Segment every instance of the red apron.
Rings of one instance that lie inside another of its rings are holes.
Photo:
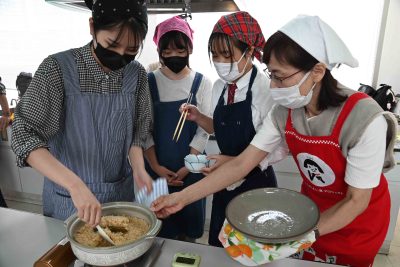
[[[345,197],[348,186],[345,182],[346,159],[342,154],[339,144],[339,138],[342,127],[347,117],[356,103],[368,95],[361,93],[356,93],[348,98],[339,116],[330,136],[308,136],[298,133],[292,125],[291,110],[289,109],[285,132],[286,141],[303,179],[301,191],[317,204],[321,213],[337,203]],[[348,225],[342,229],[320,237],[312,246],[318,258],[328,262],[359,267],[371,266],[377,253],[385,238],[390,220],[390,196],[386,179],[382,173],[379,185],[373,189],[370,202],[367,209]]]

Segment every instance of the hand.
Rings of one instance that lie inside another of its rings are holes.
[[[0,119],[0,131],[2,131],[6,129],[9,124],[10,120],[11,119],[7,116],[1,116]]]
[[[197,107],[194,105],[183,103],[185,104],[182,104],[179,110],[181,113],[187,110],[188,112],[187,117],[186,115],[186,120],[192,121],[196,121],[200,116],[201,114]]]
[[[148,188],[147,189],[147,193],[150,194],[152,190],[152,184],[153,180],[152,179],[149,175],[144,168],[139,168],[138,170],[134,170],[133,172],[133,176],[135,181],[139,188],[140,189],[144,187]]]
[[[188,169],[185,167],[183,167],[179,169],[177,173],[177,177],[173,179],[169,180],[168,181],[168,185],[173,186],[183,186],[184,182],[182,181],[189,173]]]
[[[82,181],[72,188],[69,193],[70,193],[73,203],[77,210],[78,217],[86,223],[93,227],[94,227],[100,223],[101,215],[101,205],[97,199],[86,185]]]
[[[151,210],[155,212],[156,216],[159,218],[165,218],[181,210],[185,205],[182,196],[181,192],[177,192],[172,194],[161,196],[154,201],[153,202],[150,207]]]
[[[215,163],[211,166],[207,168],[204,168],[201,170],[204,175],[207,175],[225,163],[233,159],[235,157],[220,154],[218,155],[211,155],[206,158],[210,160],[215,160]]]
[[[171,171],[165,167],[160,165],[158,165],[154,170],[159,177],[163,177],[167,179],[167,181],[171,179],[175,179],[178,175],[174,172]]]

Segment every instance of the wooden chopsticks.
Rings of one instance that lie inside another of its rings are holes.
[[[173,140],[175,140],[177,142],[180,136],[182,130],[184,126],[185,121],[188,113],[188,110],[184,110],[186,111],[182,112],[175,130],[173,136]],[[191,103],[193,95],[194,94],[190,93],[187,99],[186,104],[186,105]],[[178,131],[178,135],[176,137],[176,135]],[[183,117],[183,121],[182,119]]]

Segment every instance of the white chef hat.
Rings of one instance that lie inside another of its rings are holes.
[[[358,67],[358,60],[354,58],[345,44],[332,28],[317,16],[313,16],[299,15],[299,16],[290,21],[279,30],[280,31],[289,37],[310,54],[320,62],[324,63],[330,71],[338,64],[345,64],[351,67]]]

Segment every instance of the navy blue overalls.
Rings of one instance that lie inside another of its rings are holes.
[[[184,157],[190,153],[190,147],[189,145],[196,133],[197,125],[193,122],[186,120],[178,142],[172,140],[173,134],[180,117],[179,107],[186,102],[186,99],[168,102],[160,102],[159,93],[155,77],[153,73],[148,73],[149,85],[153,101],[154,109],[154,126],[153,137],[155,145],[155,151],[159,164],[174,172],[176,172],[184,166]],[[190,238],[199,238],[203,235],[205,219],[205,199],[201,199],[187,206],[177,213],[163,220],[163,226],[158,236],[169,238],[175,238],[183,234]],[[169,193],[180,191],[203,178],[202,174],[189,173],[183,181],[184,185],[179,187],[169,186]],[[199,73],[196,73],[191,89],[193,95],[192,104],[197,105],[196,95],[203,76]],[[158,178],[158,175],[148,168],[149,174],[154,178]]]
[[[133,126],[135,107],[135,94],[138,77],[139,64],[135,60],[124,68],[121,92],[109,94],[98,94],[81,92],[77,65],[71,50],[54,55],[62,72],[65,92],[62,125],[60,130],[48,143],[51,154],[82,179],[100,203],[116,201],[134,201],[134,192],[132,171],[128,161],[128,154],[133,138]],[[68,191],[45,177],[43,193],[43,211],[44,215],[64,220],[76,211]]]
[[[246,99],[243,101],[227,105],[224,104],[224,95],[227,85],[224,89],[221,94],[214,112],[213,120],[215,136],[222,155],[237,156],[250,144],[256,132],[253,124],[251,107],[252,101],[252,93],[251,89],[255,78],[257,74],[257,69],[253,65],[250,81],[246,95]],[[213,200],[210,226],[209,239],[209,245],[223,247],[218,239],[218,235],[225,219],[225,210],[229,202],[236,196],[246,191],[257,188],[270,187],[277,187],[275,173],[270,165],[264,172],[258,167],[254,168],[244,179],[246,180],[238,187],[231,191],[225,189],[218,192],[213,195]]]

